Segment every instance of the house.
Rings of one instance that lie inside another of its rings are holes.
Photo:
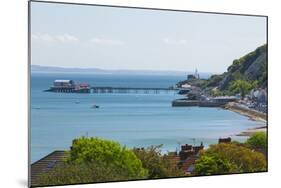
[[[72,93],[89,93],[91,92],[91,88],[89,84],[84,83],[80,84],[74,84],[76,83],[72,80],[56,80],[53,82],[53,86],[52,86],[48,89],[44,91],[49,92],[55,92]]]
[[[267,103],[267,93],[266,89],[253,89],[252,91],[251,89],[250,95],[249,95],[251,99],[259,103]]]
[[[197,158],[198,160],[199,154],[199,152],[204,149],[203,143],[202,143],[198,146],[193,146],[188,144],[182,145],[181,146],[181,150],[178,152],[169,152],[168,157],[170,161],[171,161],[187,175],[189,175],[193,173],[195,162]]]
[[[239,99],[235,96],[217,96],[219,97],[215,97],[210,100],[215,103],[225,104],[229,102],[234,102],[238,100]]]
[[[80,93],[90,93],[90,85],[86,83],[84,83],[76,85],[75,90],[75,92]]]
[[[187,76],[187,80],[201,79],[200,78],[200,76],[196,67],[195,72],[194,74],[188,74]]]
[[[230,143],[231,142],[231,138],[229,137],[227,138],[219,138],[218,144],[219,143]]]
[[[55,88],[56,87],[74,87],[75,85],[74,81],[72,80],[55,80],[53,84]]]
[[[42,174],[47,172],[54,168],[56,166],[63,162],[66,158],[67,156],[67,152],[65,151],[55,151],[53,152],[39,160],[31,164],[30,175],[30,180],[29,185],[34,186],[40,186],[40,182],[38,181],[40,177]]]

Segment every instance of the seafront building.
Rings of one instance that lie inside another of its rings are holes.
[[[44,91],[49,92],[54,92],[71,93],[90,93],[91,88],[89,84],[86,83],[76,84],[75,83],[73,80],[56,80],[53,82],[53,86],[52,86],[47,90]]]
[[[194,74],[188,74],[187,76],[187,80],[198,79],[200,79],[200,76],[196,67]]]

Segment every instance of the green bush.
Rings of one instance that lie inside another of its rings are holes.
[[[197,175],[209,175],[220,174],[229,173],[233,171],[234,171],[235,167],[235,165],[234,165],[227,160],[216,155],[202,155],[196,162],[196,166],[195,170]]]
[[[70,151],[69,152],[69,157],[66,161],[52,169],[48,172],[43,175],[39,179],[40,185],[48,185],[71,184],[81,183],[98,182],[122,180],[142,179],[147,177],[147,170],[143,168],[142,163],[137,157],[132,150],[127,149],[123,147],[118,143],[113,141],[104,140],[99,138],[87,138],[83,137],[74,140]]]
[[[184,175],[182,169],[181,171],[178,167],[177,169],[177,164],[174,163],[169,156],[165,155],[161,155],[161,150],[160,152],[161,145],[159,146],[152,146],[145,149],[136,149],[136,148],[133,150],[136,155],[142,162],[144,168],[148,169],[148,178],[158,178],[173,177],[180,176]]]
[[[106,164],[110,165],[123,171],[123,173],[127,173],[128,178],[142,178],[146,177],[147,172],[142,166],[141,162],[134,153],[134,152],[121,146],[118,142],[111,141],[98,138],[87,138],[83,137],[78,139],[73,140],[73,143],[70,152],[70,161],[77,163],[95,163],[100,164],[98,163]]]
[[[242,98],[244,98],[247,93],[249,93],[250,90],[257,87],[257,81],[251,82],[245,80],[237,79],[239,80],[234,80],[236,81],[231,82],[229,90],[234,93],[240,93]]]
[[[223,174],[232,173],[252,172],[265,171],[267,170],[266,161],[264,155],[258,152],[253,151],[246,147],[231,143],[227,144],[225,142],[220,144],[212,145],[206,150],[200,153],[200,157],[195,163],[195,173],[199,175]]]
[[[250,146],[251,148],[256,149],[266,149],[267,147],[267,137],[265,133],[263,132],[259,132],[255,133],[247,139],[246,144]]]
[[[97,163],[81,163],[79,164],[67,162],[59,165],[54,168],[48,172],[42,175],[39,179],[39,185],[43,186],[44,185],[55,185],[72,184],[87,183],[98,182],[117,181],[134,179],[138,179],[139,177],[134,178],[132,177],[128,177],[127,173],[121,169],[115,168],[117,167],[111,164],[101,163],[95,164]]]

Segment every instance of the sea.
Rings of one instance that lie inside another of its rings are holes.
[[[30,96],[30,125],[31,163],[35,162],[55,150],[69,150],[73,139],[81,137],[97,137],[116,141],[128,148],[139,147],[148,147],[152,145],[162,145],[161,152],[164,153],[171,151],[179,151],[180,145],[187,144],[198,145],[202,143],[205,147],[217,143],[219,138],[226,137],[230,137],[234,140],[241,141],[245,141],[246,137],[235,135],[247,129],[265,125],[264,123],[251,120],[247,117],[241,115],[231,111],[218,108],[196,107],[171,107],[172,100],[183,97],[175,92],[145,93],[146,92],[133,93],[92,93],[88,94],[70,93],[61,93],[43,92],[52,85],[54,80],[59,79],[69,79],[73,80],[77,83],[87,83],[93,86],[132,87],[145,87],[149,88],[158,87],[169,87],[175,85],[177,82],[185,79],[185,75],[158,75],[110,74],[70,73],[45,73],[31,72]],[[98,105],[100,108],[92,108],[93,105]]]

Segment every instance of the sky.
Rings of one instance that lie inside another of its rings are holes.
[[[134,70],[159,70],[182,71],[192,71],[197,68],[199,72],[205,72],[220,73],[226,71],[227,67],[236,59],[254,50],[258,47],[266,43],[266,17],[228,15],[171,11],[166,11],[108,7],[61,4],[56,4],[36,2],[31,2],[31,64],[37,65],[67,67]]]

